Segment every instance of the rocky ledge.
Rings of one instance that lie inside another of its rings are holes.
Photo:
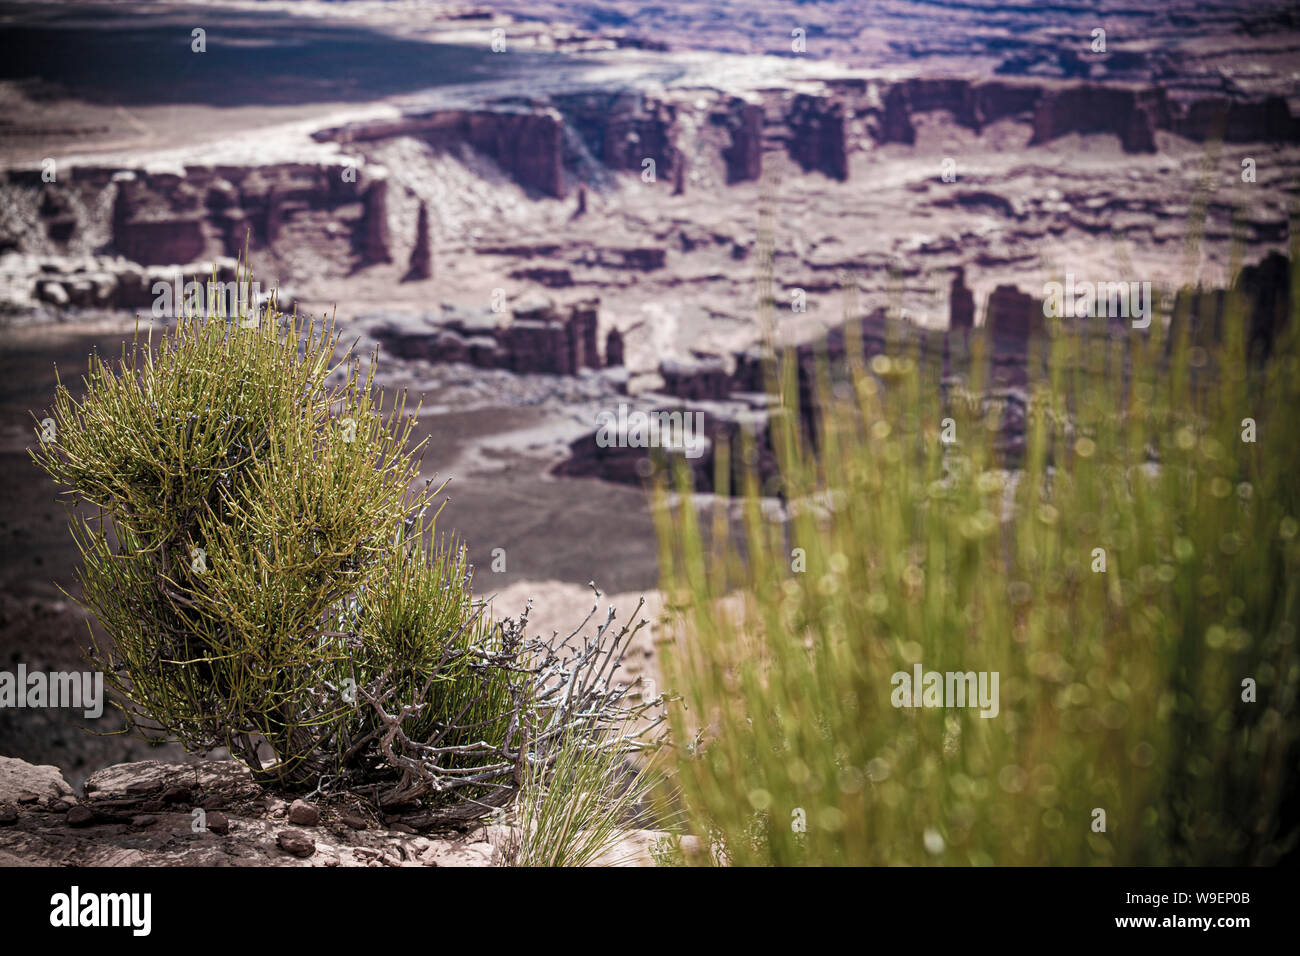
[[[144,761],[110,766],[90,775],[80,800],[55,766],[36,766],[14,758],[0,757],[0,866],[391,866],[493,866],[496,848],[510,836],[507,827],[482,826],[465,833],[419,834],[401,825],[388,826],[358,803],[289,801],[264,791],[238,762],[210,760],[187,764]],[[650,846],[661,833],[628,830],[623,840],[599,861],[606,865],[651,865]]]

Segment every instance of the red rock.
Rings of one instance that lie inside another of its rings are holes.
[[[125,221],[118,224],[113,237],[113,246],[126,258],[143,265],[159,265],[192,262],[203,257],[209,248],[200,217],[151,221]]]
[[[734,99],[724,121],[731,134],[731,143],[723,152],[723,158],[726,165],[728,184],[744,181],[758,181],[762,174],[764,111],[760,105]]]
[[[975,305],[972,291],[965,286],[964,277],[964,269],[958,268],[955,272],[951,286],[950,299],[950,315],[949,328],[955,330],[969,330],[974,326]]]
[[[1154,132],[1158,128],[1167,128],[1170,124],[1170,109],[1165,90],[1157,88],[1141,90],[1126,88],[1082,85],[1048,91],[1037,102],[1034,119],[1034,134],[1030,145],[1044,143],[1071,132],[1090,133],[1112,133],[1118,136],[1126,152],[1155,152]]]
[[[792,159],[806,171],[817,170],[834,179],[845,181],[848,177],[848,166],[844,108],[842,103],[829,97],[799,93],[793,99],[791,109],[786,118],[790,133],[787,142],[787,151]]]
[[[277,834],[277,845],[286,852],[298,857],[305,858],[312,856],[316,850],[315,841],[307,834],[299,830],[285,830]]]
[[[367,264],[386,263],[391,262],[387,213],[387,180],[379,179],[372,182],[366,191],[364,200],[365,212],[362,222],[361,253],[362,261]]]
[[[294,800],[290,806],[288,814],[289,822],[302,826],[318,826],[320,821],[320,813],[319,809],[303,800]]]
[[[995,336],[1022,343],[1034,336],[1043,334],[1045,326],[1042,303],[1011,285],[999,285],[990,295],[986,305],[985,325]]]
[[[410,257],[408,270],[405,279],[409,281],[425,280],[431,278],[433,270],[428,208],[426,203],[421,202],[417,220],[416,238]]]

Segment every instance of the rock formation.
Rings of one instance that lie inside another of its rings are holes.
[[[949,328],[954,331],[959,330],[969,331],[974,326],[975,306],[973,295],[970,289],[966,288],[964,269],[959,267],[955,270],[950,289],[950,309]]]
[[[400,358],[415,358],[438,362],[463,362],[483,368],[499,368],[521,373],[573,375],[581,369],[601,369],[598,341],[598,301],[582,300],[563,310],[546,297],[534,296],[518,302],[509,316],[500,317],[486,309],[480,312],[446,306],[442,315],[427,315],[417,322],[383,322],[371,330],[390,352]]]
[[[426,203],[421,202],[419,208],[415,242],[410,257],[409,266],[405,279],[409,281],[425,280],[431,278],[433,271],[428,207]]]

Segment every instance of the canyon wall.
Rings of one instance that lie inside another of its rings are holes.
[[[1129,153],[1153,153],[1161,131],[1199,141],[1290,143],[1300,141],[1300,125],[1281,96],[1231,99],[1223,96],[1175,99],[1160,88],[1025,80],[909,79],[891,83],[852,77],[812,85],[814,91],[760,90],[741,95],[711,90],[563,94],[534,102],[489,102],[479,108],[413,112],[393,120],[361,122],[319,130],[313,138],[347,147],[411,137],[442,150],[464,145],[488,157],[519,184],[543,197],[563,198],[569,184],[622,171],[643,172],[653,159],[656,177],[673,182],[676,193],[693,187],[705,190],[761,179],[765,156],[782,152],[803,171],[848,181],[855,152],[916,141],[915,117],[937,111],[977,133],[993,122],[1011,120],[1026,124],[1032,146],[1070,134],[1113,133]],[[245,244],[277,253],[303,251],[339,275],[393,260],[389,190],[402,187],[373,163],[353,167],[341,158],[337,162],[248,165],[192,165],[170,170],[81,166],[61,170],[56,189],[37,168],[4,172],[5,200],[12,208],[0,237],[0,250],[33,255],[116,255],[139,266],[168,265],[239,255]],[[626,265],[637,269],[659,268],[663,250],[637,249]],[[554,269],[535,281],[562,287],[572,279]],[[423,248],[409,274],[422,277],[432,271]]]

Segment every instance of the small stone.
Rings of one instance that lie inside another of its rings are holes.
[[[170,804],[189,803],[192,799],[192,792],[188,787],[180,786],[173,786],[167,788],[163,793],[161,798],[164,804]]]
[[[340,818],[342,823],[355,830],[363,830],[368,828],[368,823],[365,817],[355,811],[347,811]]]
[[[320,821],[320,812],[316,807],[302,800],[294,800],[289,809],[288,820],[292,823],[303,826],[317,826]]]
[[[396,823],[391,825],[390,829],[393,831],[408,834],[415,834],[419,831],[408,825],[400,823]]]
[[[67,824],[72,827],[84,827],[89,825],[93,822],[94,814],[88,807],[81,805],[77,805],[68,811],[66,819]]]
[[[0,806],[0,826],[7,826],[16,824],[18,819],[17,809],[7,806]]]
[[[37,802],[39,798],[38,795],[29,791],[20,791],[17,796],[17,801],[20,805],[27,804],[33,804]]]
[[[212,811],[207,813],[207,827],[209,831],[221,835],[225,835],[229,833],[230,829],[230,822],[228,816],[224,812],[218,811]]]
[[[280,848],[293,855],[304,858],[309,857],[314,854],[316,848],[314,840],[304,832],[297,830],[284,830],[277,835],[277,842]]]
[[[134,816],[131,820],[131,826],[137,829],[141,829],[149,827],[153,825],[157,822],[157,817],[150,814],[142,814]]]

